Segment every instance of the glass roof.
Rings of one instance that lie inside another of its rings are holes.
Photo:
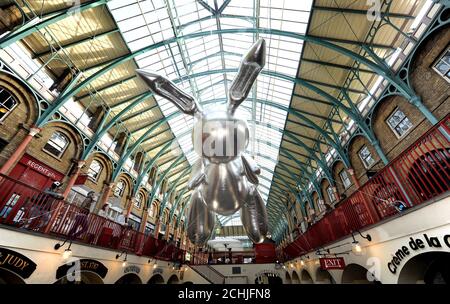
[[[205,0],[114,0],[107,3],[130,50],[135,51],[144,47],[169,39],[183,36],[190,33],[226,29],[262,27],[283,30],[305,34],[313,0],[302,1],[294,0],[235,0],[229,1]],[[217,34],[191,39],[179,39],[174,43],[166,44],[134,58],[138,67],[155,71],[176,82],[179,87],[196,98],[200,104],[209,105],[226,102],[228,88],[235,75],[242,56],[257,39],[265,38],[267,46],[267,60],[264,70],[278,72],[295,78],[302,51],[302,42],[276,35],[240,33],[238,34]],[[267,101],[289,107],[294,87],[293,83],[270,76],[266,74],[260,74],[248,98],[236,112],[237,116],[248,120],[252,136],[247,152],[253,156],[263,169],[259,189],[266,203],[282,137],[281,131],[284,127],[287,113],[264,103]],[[199,158],[193,150],[190,130],[193,125],[193,117],[180,113],[169,120],[169,124],[191,166]],[[165,117],[179,111],[171,102],[159,97],[155,97]],[[234,219],[229,223],[237,224]],[[222,216],[221,223],[226,219]]]

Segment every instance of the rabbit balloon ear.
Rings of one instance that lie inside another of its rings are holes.
[[[182,112],[186,114],[193,115],[201,112],[200,106],[196,103],[194,98],[181,90],[172,82],[164,77],[154,72],[141,69],[135,70],[139,76],[143,79],[150,88],[153,93],[167,99],[177,106]]]
[[[257,77],[265,65],[266,57],[266,45],[265,40],[261,38],[255,43],[253,45],[241,61],[237,75],[231,85],[229,92],[229,104],[228,106],[231,113],[234,113],[239,106],[247,97]]]

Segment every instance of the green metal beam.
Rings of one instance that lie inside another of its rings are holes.
[[[345,14],[354,14],[363,15],[367,16],[370,12],[371,11],[363,10],[345,8],[333,7],[320,6],[314,5],[312,8],[312,10],[324,11],[340,13]],[[380,17],[398,18],[403,19],[407,19],[411,20],[415,18],[414,16],[410,15],[388,12],[380,12]]]
[[[121,79],[120,79],[105,86],[94,90],[96,91],[92,93],[89,93],[74,97],[74,101],[79,101],[85,98],[94,96],[101,92],[109,89],[116,86],[119,86],[127,82],[136,78],[137,76],[138,75],[134,75]]]
[[[64,19],[71,16],[75,10],[73,6],[71,6],[50,14],[41,17],[33,19],[17,29],[9,33],[0,39],[0,49],[3,49],[16,42],[38,31],[43,29],[48,26]],[[86,2],[76,7],[76,11],[80,12],[106,4],[110,0],[95,0]]]
[[[345,48],[330,42],[325,39],[321,39],[314,37],[291,32],[272,29],[254,28],[241,28],[239,29],[226,29],[203,32],[197,32],[159,42],[136,51],[130,54],[124,55],[87,78],[80,83],[71,90],[62,96],[59,96],[44,114],[37,120],[37,126],[42,127],[64,103],[79,92],[80,90],[112,69],[134,58],[147,52],[175,42],[179,39],[192,39],[211,35],[222,34],[251,33],[256,33],[278,35],[306,41],[331,49],[355,60],[363,64],[387,80],[398,89],[399,92],[408,99],[418,98],[408,85],[395,76],[391,70],[387,70],[384,66],[381,66],[369,59]]]
[[[93,41],[102,37],[110,35],[116,33],[120,32],[118,28],[113,28],[113,29],[100,33],[81,39],[72,42],[59,45],[51,46],[48,50],[37,53],[32,56],[33,59],[35,59],[46,56],[51,54],[55,51],[58,52],[60,47],[64,49],[70,48],[72,47],[86,42]]]
[[[93,150],[99,140],[106,134],[108,130],[112,128],[121,117],[130,110],[147,98],[148,98],[154,94],[150,92],[148,92],[139,96],[136,100],[126,107],[109,121],[104,127],[99,127],[97,131],[92,138],[90,143],[83,153],[81,160],[86,160],[89,155]]]
[[[342,69],[346,70],[351,71],[355,70],[355,68],[351,66],[343,65],[330,62],[323,61],[319,60],[315,60],[306,58],[302,58],[300,62],[304,62],[316,64],[322,66],[326,66],[334,68]],[[359,67],[358,71],[364,73],[374,74],[375,73],[371,70],[360,68]]]

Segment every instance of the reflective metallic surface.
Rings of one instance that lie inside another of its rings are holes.
[[[253,187],[248,196],[248,198],[242,206],[241,213],[241,220],[243,224],[245,230],[250,239],[255,243],[259,243],[263,241],[268,231],[268,220],[265,206],[264,202],[257,189]]]
[[[189,239],[194,243],[198,245],[202,245],[206,243],[210,237],[213,231],[215,223],[215,215],[213,211],[209,210],[204,201],[199,191],[194,191],[191,197],[190,206],[189,208],[187,232]]]
[[[145,70],[139,69],[135,71],[143,79],[150,88],[153,93],[164,97],[169,100],[177,106],[183,113],[192,115],[197,112],[198,112],[199,108],[196,103],[193,97],[178,89],[174,83],[158,74]]]
[[[205,183],[200,186],[199,190],[202,194],[208,207],[215,212],[221,215],[228,216],[233,214],[240,209],[248,194],[248,183],[245,177],[241,175],[242,171],[242,165],[240,159],[237,159],[233,161],[219,164],[211,163],[207,166],[205,171],[206,177]]]
[[[244,153],[249,141],[249,131],[246,121],[234,116],[234,112],[247,97],[259,73],[265,65],[266,49],[265,39],[260,39],[255,43],[244,57],[240,65],[237,75],[230,88],[228,107],[202,110],[192,97],[180,90],[171,82],[158,74],[142,70],[136,71],[149,86],[152,92],[166,98],[174,103],[182,112],[196,117],[192,137],[194,149],[200,158],[193,167],[187,188],[194,190],[191,199],[188,220],[188,227],[187,232],[190,240],[197,245],[203,245],[210,237],[214,228],[216,213],[226,216],[232,215],[241,208],[241,218],[245,229],[250,239],[256,243],[262,242],[267,234],[268,220],[264,202],[257,189],[258,176],[261,172],[255,161]]]

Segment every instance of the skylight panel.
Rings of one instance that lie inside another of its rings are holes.
[[[255,13],[258,9],[260,27],[286,30],[304,34],[309,18],[312,1],[284,0],[276,1],[260,0],[260,9],[253,6],[259,2],[231,0],[223,12],[223,16],[215,17],[196,0],[133,0],[112,0],[108,5],[131,51],[137,50],[178,35],[183,36],[191,33],[218,30],[218,22],[221,29],[251,28],[256,26]],[[296,39],[267,34],[239,33],[224,33],[189,39],[183,39],[136,57],[137,66],[158,72],[173,81],[182,78],[182,82],[177,81],[177,86],[186,92],[197,97],[199,102],[213,102],[222,103],[227,99],[226,90],[237,73],[218,73],[197,77],[187,77],[194,74],[225,69],[237,69],[242,57],[258,36],[267,39],[267,61],[264,70],[275,72],[292,77],[296,77],[303,43]],[[263,103],[267,101],[289,107],[294,86],[291,82],[267,75],[261,74],[249,96],[238,109],[236,113],[240,117],[249,121],[249,127],[256,140],[269,141],[271,144],[260,142],[250,143],[247,151],[269,157],[274,161],[256,155],[256,160],[272,171],[275,167],[287,113],[280,109]],[[181,114],[167,121],[190,165],[199,158],[192,150],[191,135],[186,131],[192,129],[193,121],[191,116]],[[165,118],[179,111],[174,105],[160,97],[155,98]],[[266,200],[273,175],[269,171],[265,171],[263,185],[267,188],[263,193]],[[214,9],[214,0],[204,0]],[[225,2],[217,1],[219,7]],[[172,29],[172,23],[177,27]]]

